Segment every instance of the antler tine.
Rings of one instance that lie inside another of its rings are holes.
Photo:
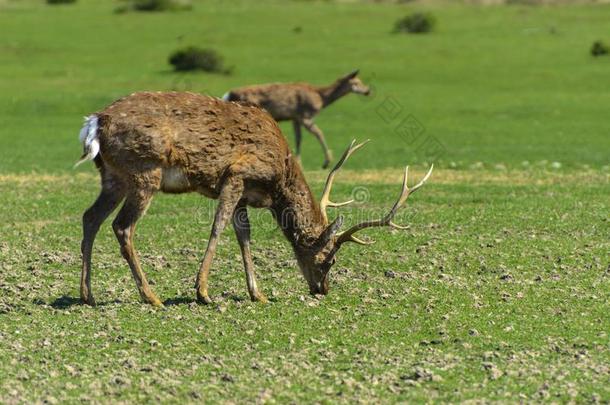
[[[415,186],[410,189],[410,193],[414,193],[417,190],[422,186],[424,185],[424,184],[428,179],[431,175],[434,167],[434,165],[432,164],[429,170],[422,180]]]
[[[411,188],[409,188],[407,184],[408,180],[408,165],[405,169],[401,194],[388,213],[383,218],[376,220],[366,221],[353,226],[348,230],[338,234],[337,245],[347,242],[353,242],[363,245],[367,245],[373,243],[364,241],[354,236],[355,233],[367,228],[374,227],[388,226],[392,228],[403,230],[408,229],[410,226],[403,226],[393,223],[392,220],[400,207],[405,203],[409,196],[423,186],[430,176],[431,176],[434,166],[432,165],[427,173],[417,185]]]
[[[353,139],[348,148],[346,149],[341,158],[330,172],[327,178],[320,202],[320,208],[325,221],[328,222],[328,219],[326,209],[329,207],[340,207],[352,203],[353,199],[345,202],[337,203],[330,201],[330,193],[333,185],[334,177],[337,172],[343,165],[351,154],[369,142],[369,139],[359,144],[355,145],[356,141]]]

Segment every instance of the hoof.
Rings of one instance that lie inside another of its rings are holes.
[[[96,303],[94,298],[92,294],[88,294],[88,295],[81,294],[81,300],[83,304],[91,306],[96,306]]]
[[[152,291],[148,290],[140,291],[140,295],[143,302],[151,305],[158,308],[162,308],[165,306],[164,305],[159,299]]]
[[[155,300],[150,300],[150,302],[149,302],[153,307],[158,308],[163,308],[165,307],[163,303],[157,298],[153,299]]]
[[[262,294],[258,294],[250,299],[254,302],[258,302],[263,304],[267,304],[269,302],[266,296]]]
[[[197,291],[197,301],[198,303],[207,305],[212,304],[212,301],[207,294],[203,294],[199,291]]]

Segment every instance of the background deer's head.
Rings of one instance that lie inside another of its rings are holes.
[[[341,87],[345,93],[351,92],[357,94],[362,94],[368,96],[370,93],[370,87],[366,85],[357,77],[359,70],[356,70],[339,79]]]

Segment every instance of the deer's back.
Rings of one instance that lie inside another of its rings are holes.
[[[286,159],[290,157],[290,150],[276,122],[265,112],[259,108],[224,102],[218,99],[191,93],[147,93],[133,94],[116,101],[97,114],[100,121],[100,147],[102,160],[120,173],[126,171],[132,173],[158,168],[168,176],[176,176],[178,172],[184,184],[173,191],[170,186],[166,191],[175,192],[213,190],[227,171],[239,172],[246,180],[262,183],[277,182],[284,172]]]
[[[273,83],[268,84],[249,86],[235,89],[230,92],[230,100],[251,103],[260,106],[269,112],[278,121],[312,117],[318,113],[323,107],[322,99],[314,87],[306,83]]]

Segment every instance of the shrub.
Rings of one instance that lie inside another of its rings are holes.
[[[395,24],[394,32],[417,33],[425,33],[429,32],[433,30],[436,23],[436,21],[433,15],[429,13],[416,12],[398,20]]]
[[[128,0],[126,5],[118,7],[115,11],[117,13],[123,13],[129,11],[160,12],[165,11],[189,10],[192,8],[190,2],[185,0]]]
[[[183,71],[202,70],[207,72],[227,74],[231,74],[231,69],[225,68],[223,57],[216,51],[212,49],[203,49],[195,47],[188,47],[174,52],[169,59],[169,63],[174,66],[175,71]]]
[[[134,0],[132,6],[134,10],[141,11],[163,11],[172,10],[174,5],[171,0]]]
[[[609,54],[610,52],[610,47],[601,41],[595,41],[592,46],[590,51],[592,56],[596,57]]]
[[[53,5],[58,4],[71,4],[76,2],[76,0],[46,0],[47,4]]]

